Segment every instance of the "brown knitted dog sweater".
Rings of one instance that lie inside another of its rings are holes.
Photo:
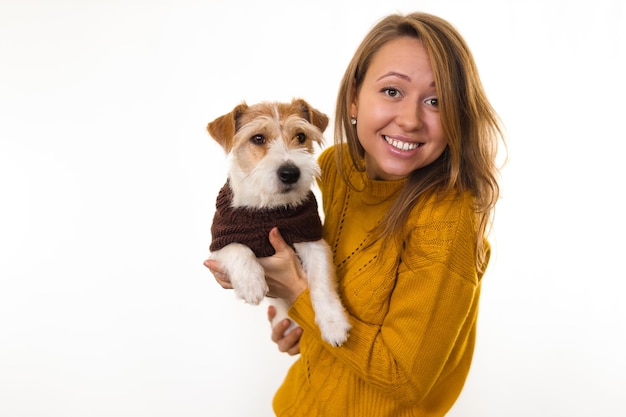
[[[293,243],[316,241],[322,239],[322,226],[315,195],[310,191],[304,203],[296,207],[284,207],[271,209],[237,208],[232,208],[232,192],[228,181],[219,192],[216,203],[216,211],[211,230],[212,234],[211,251],[216,251],[231,243],[240,243],[250,247],[257,257],[272,256],[275,252],[269,241],[269,232],[273,227],[277,227],[286,243],[293,247]]]

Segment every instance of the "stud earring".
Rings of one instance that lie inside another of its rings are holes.
[[[353,115],[351,118],[351,124],[355,126],[357,124],[357,120]]]

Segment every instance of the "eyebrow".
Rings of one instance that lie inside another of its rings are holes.
[[[387,73],[378,78],[377,81],[379,81],[387,77],[396,77],[409,81],[411,81],[411,78],[408,76],[404,74],[392,71],[391,71]]]
[[[377,81],[379,81],[385,78],[390,77],[397,77],[405,80],[410,82],[411,78],[407,75],[393,71],[391,71],[387,73],[378,78]],[[432,81],[429,86],[430,87],[436,87],[435,81]]]

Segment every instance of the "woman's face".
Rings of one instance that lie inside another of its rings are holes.
[[[413,171],[434,162],[443,152],[448,144],[443,132],[440,119],[437,90],[428,53],[420,40],[409,37],[402,37],[388,42],[374,55],[355,100],[351,107],[351,113],[357,120],[357,136],[365,152],[366,173],[371,179],[391,180],[405,178]]]

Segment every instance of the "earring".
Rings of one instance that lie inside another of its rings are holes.
[[[355,126],[356,126],[357,122],[357,120],[353,115],[351,118],[351,124]]]

